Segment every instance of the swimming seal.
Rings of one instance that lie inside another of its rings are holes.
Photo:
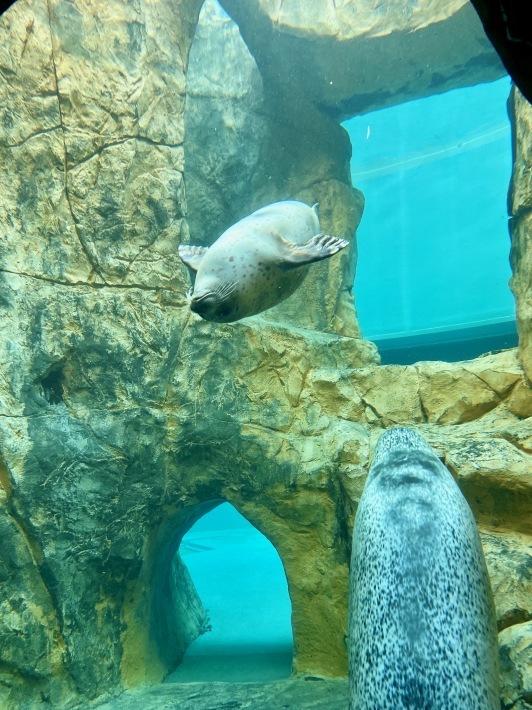
[[[349,622],[349,710],[458,710],[499,710],[497,630],[492,596],[480,539],[472,512],[450,473],[435,455],[423,438],[410,429],[401,427],[385,432],[379,440],[355,519],[350,577]]]
[[[206,320],[217,322],[234,322],[244,317],[254,315],[274,306],[286,299],[299,287],[306,275],[309,265],[333,255],[348,245],[346,240],[321,234],[316,208],[297,201],[281,201],[261,208],[229,228],[209,248],[181,245],[178,251],[183,262],[197,272],[190,300],[190,309]]]

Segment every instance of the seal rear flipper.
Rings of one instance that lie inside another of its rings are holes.
[[[193,270],[197,271],[203,257],[209,248],[205,247],[188,245],[180,245],[178,248],[178,253],[183,263]]]
[[[280,266],[288,269],[310,264],[328,258],[349,245],[348,241],[341,238],[320,233],[313,237],[304,244],[296,244],[285,241],[286,248],[285,248]]]

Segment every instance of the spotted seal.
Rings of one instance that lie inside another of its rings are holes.
[[[261,208],[230,227],[209,248],[186,245],[179,246],[179,256],[186,265],[197,272],[193,291],[189,300],[191,310],[206,320],[217,322],[232,322],[261,312],[285,300],[299,287],[306,275],[309,265],[333,255],[348,245],[346,240],[321,233],[316,206],[312,207],[298,201],[281,201]]]
[[[349,678],[350,710],[459,710],[499,710],[497,632],[492,594],[480,540],[472,512],[452,476],[422,437],[410,429],[399,427],[385,432],[379,440],[355,519],[350,577],[349,622]]]

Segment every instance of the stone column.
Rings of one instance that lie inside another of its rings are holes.
[[[513,148],[514,160],[512,180],[509,193],[510,229],[512,244],[510,257],[513,274],[510,284],[516,300],[516,310],[519,339],[519,356],[529,384],[532,382],[532,106],[522,95],[518,89],[514,87],[509,102],[509,108],[513,131]]]

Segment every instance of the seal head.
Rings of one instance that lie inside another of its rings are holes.
[[[199,315],[204,319],[209,321],[222,322],[236,310],[237,306],[232,298],[236,288],[236,284],[226,283],[228,284],[214,283],[210,288],[207,283],[203,283],[202,288],[194,290],[190,298],[190,307],[191,311]]]

